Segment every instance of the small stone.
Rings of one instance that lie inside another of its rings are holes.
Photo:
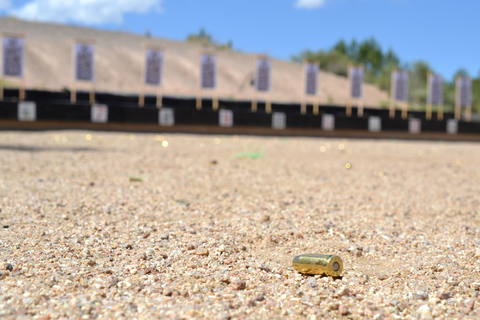
[[[338,309],[340,314],[344,316],[349,314],[349,311],[348,307],[344,305],[340,305],[339,309]]]
[[[266,272],[271,272],[270,266],[269,268],[268,266],[264,264],[260,264],[259,268],[261,269],[259,270],[262,270]]]
[[[349,296],[350,294],[350,289],[346,287],[341,287],[338,292],[337,295],[339,297],[345,296]]]
[[[92,267],[97,263],[93,260],[90,260],[86,263],[90,266]]]
[[[220,245],[217,250],[218,250],[218,252],[222,253],[226,251],[226,249],[224,245]]]
[[[160,252],[159,255],[160,256],[164,259],[167,259],[168,257],[168,255],[164,252]]]
[[[215,319],[218,320],[230,320],[231,318],[231,317],[228,313],[224,312],[222,312],[218,314],[217,315]]]
[[[16,313],[18,315],[23,316],[27,315],[27,311],[26,308],[22,308],[24,307],[20,308],[19,308]]]
[[[5,269],[9,271],[13,271],[13,265],[9,263],[8,263],[5,268]]]
[[[198,246],[199,245],[195,242],[189,242],[191,243],[187,244],[187,249],[189,250],[193,250],[197,248]]]
[[[5,229],[7,229],[11,226],[7,225],[3,225],[4,230]]]
[[[361,250],[356,250],[355,253],[355,257],[359,258],[362,257],[363,254]]]
[[[172,296],[173,294],[173,290],[170,288],[164,288],[163,291],[163,295],[166,296]]]
[[[444,291],[446,292],[441,293],[439,296],[440,299],[445,300],[453,298],[454,296],[453,292],[449,291]]]
[[[203,255],[208,256],[209,254],[209,250],[206,248],[199,248],[196,250],[196,254],[199,255]]]
[[[233,279],[231,282],[231,286],[233,290],[244,290],[246,287],[246,281],[239,279]]]
[[[338,310],[340,306],[341,305],[337,302],[332,302],[327,305],[328,310],[333,311]]]
[[[256,301],[260,302],[265,300],[265,297],[262,295],[257,295],[252,299],[255,301]]]
[[[474,308],[476,300],[472,298],[468,299],[467,299],[464,304],[465,306],[466,311],[469,311],[465,313],[467,313],[471,312]]]
[[[379,274],[378,277],[379,280],[385,280],[389,277],[387,275],[382,273],[383,274]]]
[[[422,291],[418,291],[418,292],[413,294],[413,298],[417,300],[427,300],[429,296],[428,295],[426,292]]]
[[[262,214],[261,221],[264,222],[269,222],[270,220],[270,216],[266,214],[264,214],[263,216]]]
[[[315,277],[310,277],[308,280],[307,285],[311,288],[315,289],[318,288],[318,287]]]
[[[69,219],[67,215],[63,214],[65,215],[62,215],[62,219],[64,220],[68,220]]]
[[[109,288],[114,287],[118,282],[118,278],[114,275],[112,275],[107,278],[107,284]]]
[[[417,311],[418,311],[418,313],[422,315],[423,318],[425,318],[431,315],[431,310],[429,306],[427,305],[423,305],[419,307]]]
[[[220,279],[221,282],[225,283],[230,284],[231,280],[230,282],[230,278],[229,275],[225,274],[223,274]]]
[[[163,234],[159,237],[163,240],[168,240],[169,238],[169,234],[167,233]]]
[[[470,284],[470,288],[471,288],[478,291],[480,288],[480,283],[476,282]]]

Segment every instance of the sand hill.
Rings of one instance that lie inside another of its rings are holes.
[[[75,39],[85,39],[93,41],[96,46],[96,91],[119,93],[139,93],[144,64],[144,49],[146,45],[162,46],[165,50],[165,60],[163,82],[164,95],[183,96],[195,96],[198,85],[199,63],[198,53],[203,49],[202,45],[120,32],[105,31],[89,28],[55,24],[24,21],[12,18],[0,18],[0,30],[5,33],[19,33],[24,35],[26,40],[25,71],[27,88],[36,89],[59,90],[71,87],[73,76],[73,59],[72,49]],[[256,54],[226,51],[218,51],[218,97],[239,100],[250,100],[254,94],[254,89],[250,83],[253,76]],[[271,100],[278,102],[299,102],[303,95],[303,78],[301,66],[291,62],[274,59],[272,65],[272,85]],[[348,85],[347,79],[330,73],[320,72],[320,103],[345,104]],[[366,106],[379,106],[380,102],[388,99],[387,94],[371,85],[366,85],[364,89]],[[89,88],[85,85],[78,85],[78,89]],[[147,89],[147,93],[155,91]],[[265,96],[259,95],[259,99]]]

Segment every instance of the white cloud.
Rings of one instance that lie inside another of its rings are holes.
[[[156,11],[158,12],[162,10],[161,4],[163,0],[31,0],[18,8],[10,9],[9,14],[25,19],[34,20],[56,22],[76,22],[90,25],[104,23],[122,23],[124,14],[129,13],[137,13],[141,14]],[[1,3],[6,0],[0,0]]]
[[[328,0],[297,0],[295,4],[295,7],[299,8],[303,8],[310,9],[322,7],[326,2]]]

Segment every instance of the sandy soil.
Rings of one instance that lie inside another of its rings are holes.
[[[45,23],[23,21],[10,18],[0,18],[0,31],[8,33],[23,34],[26,41],[26,84],[28,88],[52,90],[60,90],[72,87],[73,71],[73,58],[72,47],[76,38],[93,42],[96,47],[96,90],[103,92],[139,94],[145,57],[144,48],[148,46],[164,47],[165,53],[165,68],[163,78],[163,91],[165,95],[195,97],[199,86],[199,55],[204,49],[199,45],[159,38],[151,38],[127,33],[102,31],[93,29]],[[254,88],[250,84],[253,74],[256,54],[222,51],[218,55],[218,94],[221,99],[250,100],[254,95]],[[304,85],[301,66],[287,61],[274,59],[272,63],[272,91],[270,95],[261,94],[256,97],[261,100],[268,98],[276,102],[298,102],[303,99]],[[337,105],[345,105],[348,92],[348,80],[330,73],[320,72],[319,102]],[[377,107],[388,99],[388,94],[371,85],[364,85],[365,106]],[[90,90],[90,84],[77,83],[78,90]],[[147,94],[156,94],[156,88],[146,88]],[[204,91],[204,97],[212,96],[212,92]],[[14,79],[8,81],[13,85],[19,82]]]
[[[164,319],[270,319],[363,318],[386,319],[478,318],[480,314],[479,291],[479,173],[480,149],[478,144],[297,138],[293,139],[235,136],[167,135],[65,131],[36,133],[0,132],[0,318],[77,319]],[[338,254],[346,266],[341,278],[303,276],[292,269],[291,262],[294,256],[303,253]]]

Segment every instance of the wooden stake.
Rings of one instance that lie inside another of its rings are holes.
[[[145,60],[143,69],[141,73],[141,84],[139,96],[139,101],[138,103],[139,107],[144,107],[145,103],[145,93],[146,87],[145,89],[146,69],[147,62],[146,59],[146,53],[145,44],[143,47],[144,54],[144,58]]]
[[[271,100],[269,95],[268,94],[266,101],[266,105],[265,107],[266,113],[270,114],[272,111],[271,104]]]
[[[201,77],[202,67],[201,60],[202,54],[203,53],[199,52],[198,53],[197,59],[199,68],[198,71],[198,81],[197,85],[198,85],[197,91],[196,106],[197,110],[201,110],[202,108],[202,95],[201,90],[202,92],[202,86],[201,81],[202,81]]]
[[[216,58],[215,81],[215,87],[213,88],[213,92],[212,107],[214,111],[217,111],[219,107],[218,90],[218,81],[217,83],[218,76],[217,78],[219,68],[218,63],[218,58],[217,54],[214,54],[215,58]]]
[[[348,98],[347,99],[346,112],[346,116],[350,117],[351,115],[352,110],[351,103],[351,99],[350,97]]]
[[[390,106],[390,110],[389,115],[391,119],[395,118],[395,86],[394,79],[395,81],[394,75],[396,71],[396,69],[394,69],[392,70],[391,79],[391,89]]]
[[[90,104],[94,104],[95,102],[95,91],[94,82],[91,83],[90,98]]]
[[[430,121],[432,117],[432,105],[429,103],[427,103],[426,108],[426,120]]]
[[[307,88],[307,78],[305,78],[307,67],[306,63],[307,64],[308,63],[306,59],[303,59],[302,64],[301,70],[301,74],[300,78],[304,85],[303,88],[303,92],[302,96],[303,98],[301,104],[300,111],[302,115],[305,115],[306,114],[307,104],[306,100],[307,98],[307,92],[306,94]]]
[[[161,108],[163,104],[163,94],[161,86],[159,86],[158,85],[157,90],[156,107],[159,108]]]
[[[25,100],[25,84],[24,82],[25,80],[23,76],[20,80],[19,93],[19,101],[21,101]]]
[[[407,119],[408,113],[408,102],[403,102],[402,109],[402,119]]]
[[[201,110],[202,108],[202,99],[200,91],[200,89],[198,89],[197,92],[196,104],[196,108],[197,110]]]
[[[364,106],[364,102],[363,97],[361,97],[363,98],[358,101],[358,109],[357,113],[358,117],[363,117]]]
[[[139,96],[139,101],[138,103],[139,107],[143,107],[145,103],[145,86],[142,81],[142,83]]]
[[[347,98],[346,109],[346,116],[349,117],[351,116],[351,103],[352,87],[352,83],[351,70],[353,65],[351,64],[349,64],[347,74],[348,72],[348,79],[349,81]]]
[[[218,95],[216,91],[216,89],[213,94],[212,103],[212,109],[215,111],[217,111],[219,107]]]
[[[0,79],[0,100],[3,100],[4,98],[4,79],[2,76]]]
[[[437,120],[442,121],[443,119],[443,105],[438,105],[437,108]]]
[[[253,95],[251,110],[252,112],[256,112],[257,110],[257,96],[256,91],[255,91]],[[256,90],[256,88],[254,89]]]
[[[430,95],[433,98],[432,94],[434,93],[430,92],[430,84],[432,81],[432,77],[433,73],[430,71],[429,70],[427,77],[427,95],[426,114],[426,120],[429,121],[431,120],[432,116],[432,107],[431,103],[428,102]]]
[[[460,121],[461,117],[461,108],[459,104],[459,97],[460,91],[458,87],[458,82],[460,78],[461,77],[457,76],[455,82],[455,119],[458,121]]]
[[[75,104],[76,102],[76,89],[74,85],[71,89],[71,94],[70,99],[72,104]]]
[[[467,122],[471,122],[471,108],[472,107],[468,106],[465,111],[465,121]]]
[[[318,115],[319,113],[319,104],[318,99],[317,97],[314,101],[313,108],[313,113],[314,115]]]
[[[303,100],[301,104],[301,110],[300,110],[302,115],[305,115],[306,113],[307,105],[305,100]]]

